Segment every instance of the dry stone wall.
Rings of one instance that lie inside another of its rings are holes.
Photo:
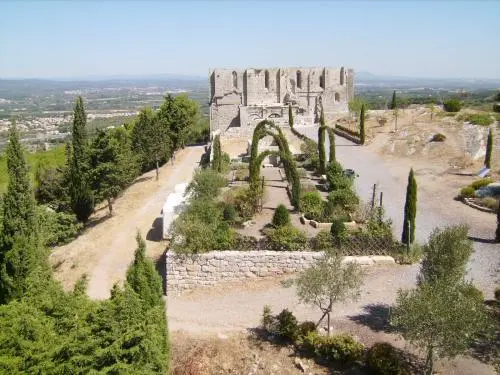
[[[322,252],[295,252],[273,251],[215,251],[197,255],[185,256],[176,254],[170,251],[166,255],[166,287],[167,293],[212,286],[222,283],[239,281],[291,274],[308,268],[314,261],[322,256]],[[357,262],[363,266],[368,266],[386,263],[394,263],[394,258],[387,256],[361,256],[357,257],[344,257],[344,262]]]

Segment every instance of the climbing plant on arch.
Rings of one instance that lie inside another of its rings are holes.
[[[262,188],[260,178],[260,168],[263,161],[268,155],[278,155],[283,163],[284,168],[287,179],[291,185],[291,202],[295,209],[299,210],[300,194],[300,179],[287,141],[280,127],[268,120],[264,120],[258,123],[253,133],[250,155],[249,174],[250,191],[255,200],[254,206],[257,206],[257,201],[262,193]],[[267,136],[272,136],[278,146],[279,152],[267,150],[259,154],[258,149],[258,145],[261,139]]]

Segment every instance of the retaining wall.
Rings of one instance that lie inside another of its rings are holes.
[[[274,251],[214,251],[198,255],[182,256],[169,251],[166,255],[166,292],[177,292],[202,287],[214,286],[221,283],[248,280],[294,273],[309,267],[316,259],[322,256],[322,252],[296,252]],[[343,262],[350,262],[354,261],[364,266],[395,263],[391,256],[345,256]]]

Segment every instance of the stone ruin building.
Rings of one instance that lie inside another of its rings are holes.
[[[288,126],[288,108],[291,103],[295,125],[311,125],[318,122],[322,107],[326,120],[332,120],[338,115],[344,115],[348,110],[348,103],[354,96],[353,86],[354,74],[353,69],[320,67],[312,68],[297,67],[297,68],[248,69],[241,70],[225,69],[215,69],[210,72],[210,127],[211,135],[220,134],[221,138],[250,137],[256,124],[265,119],[269,119],[280,125]]]

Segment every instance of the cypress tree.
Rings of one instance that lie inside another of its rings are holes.
[[[487,140],[486,154],[485,157],[485,161],[484,163],[486,168],[491,168],[491,159],[493,147],[493,137],[492,130],[490,127]]]
[[[290,128],[293,128],[294,124],[294,122],[292,108],[291,104],[289,104],[288,117],[289,124]]]
[[[70,193],[72,209],[79,221],[86,222],[92,213],[94,208],[94,201],[89,181],[87,139],[85,127],[86,125],[86,115],[84,109],[82,97],[78,97],[75,103],[72,133],[72,149],[71,158],[69,163],[70,183]]]
[[[0,250],[0,303],[5,303],[13,299],[20,299],[28,289],[29,285],[28,278],[36,268],[45,262],[39,244],[38,225],[34,195],[28,176],[28,170],[19,139],[19,135],[14,122],[9,131],[9,142],[6,150],[9,181],[7,191],[3,198],[3,217]]]
[[[325,140],[325,133],[326,129],[324,115],[323,111],[321,111],[320,120],[320,126],[318,130],[318,143],[319,165],[319,174],[324,174],[326,170],[326,163]]]
[[[212,169],[218,172],[222,172],[222,156],[220,140],[219,134],[214,137],[213,144],[213,152]]]
[[[328,133],[330,146],[329,151],[329,160],[330,164],[331,162],[336,160],[336,152],[335,137],[335,133],[333,129],[329,127],[328,128]]]
[[[402,237],[401,241],[405,244],[409,242],[413,243],[415,239],[415,224],[417,205],[417,183],[415,178],[413,169],[411,169],[408,176],[408,181],[407,188],[405,205],[404,210],[404,216]],[[410,222],[410,226],[408,228],[408,221]]]
[[[162,304],[163,287],[162,289],[162,280],[155,268],[151,260],[146,257],[146,243],[138,232],[136,237],[137,245],[133,262],[127,271],[127,282],[130,286],[150,308]]]
[[[393,91],[392,99],[390,107],[391,110],[393,110],[397,108],[397,102],[396,95],[396,91]]]
[[[363,144],[365,143],[365,107],[363,103],[362,105],[360,115],[360,143]]]

